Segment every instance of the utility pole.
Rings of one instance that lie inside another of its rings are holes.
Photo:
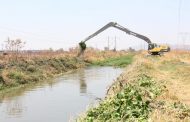
[[[141,50],[143,50],[143,42],[141,42]]]
[[[2,52],[4,49],[4,44],[0,45],[2,46]]]
[[[190,34],[190,33],[186,32],[181,32],[180,35],[181,36],[183,49],[186,50],[186,40],[188,40],[188,38]]]
[[[178,47],[180,50],[180,43],[181,45],[180,38],[180,32],[181,18],[181,10],[182,0],[179,0],[178,7],[178,25],[177,30],[178,28],[177,32],[178,32],[177,36],[177,40],[179,44],[179,47]]]
[[[109,38],[109,35],[108,38],[108,50],[110,50]]]
[[[116,37],[115,35],[115,41],[114,39],[115,42],[114,51],[116,51],[116,40],[117,42]]]

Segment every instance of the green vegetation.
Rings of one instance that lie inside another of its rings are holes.
[[[113,58],[106,58],[105,60],[99,61],[95,61],[91,63],[92,65],[107,66],[113,66],[124,67],[132,63],[134,55],[133,54],[129,54],[129,55],[122,56]]]
[[[33,83],[47,79],[59,74],[82,67],[85,65],[81,62],[78,62],[77,59],[73,58],[64,58],[60,57],[58,58],[38,58],[30,60],[25,60],[25,59],[17,61],[11,61],[3,67],[0,71],[0,90],[3,90],[8,88],[17,87],[20,85],[29,83]]]
[[[183,119],[187,117],[190,117],[190,107],[185,104],[184,104],[180,102],[175,102],[170,106],[170,110],[171,108],[172,110],[177,112],[176,115],[177,118]]]
[[[149,113],[151,109],[150,103],[161,93],[162,89],[162,87],[158,84],[150,77],[146,75],[142,75],[138,77],[138,81],[134,83],[127,83],[119,93],[110,98],[108,98],[101,102],[98,106],[87,111],[86,115],[83,117],[78,120],[80,121],[87,121],[91,122],[96,121],[132,121],[147,121]]]
[[[127,67],[127,70],[122,73],[112,85],[108,90],[106,98],[103,100],[96,106],[89,109],[82,115],[76,121],[84,121],[91,122],[95,121],[101,122],[106,121],[113,122],[117,121],[121,122],[125,121],[129,122],[140,121],[153,121],[157,122],[164,121],[189,121],[190,117],[189,94],[189,68],[189,56],[184,58],[185,59],[179,58],[175,53],[166,56],[160,57],[145,57],[139,54],[135,55],[135,61],[131,65]],[[97,63],[98,65],[103,64],[109,62],[107,58],[103,63]],[[184,53],[180,53],[180,57],[181,55]]]
[[[100,122],[107,121],[121,121],[119,122],[128,121],[132,122],[135,121],[182,121],[190,121],[190,106],[188,106],[189,101],[186,101],[188,97],[189,89],[188,80],[189,82],[189,57],[183,60],[175,59],[172,54],[165,57],[144,57],[141,55],[136,55],[135,60],[119,78],[114,82],[112,86],[108,89],[106,98],[103,100],[96,106],[89,109],[82,115],[76,121],[87,121],[91,122],[96,121]]]

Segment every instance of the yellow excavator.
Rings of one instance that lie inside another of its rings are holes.
[[[125,32],[130,35],[132,35],[143,40],[148,43],[148,53],[152,55],[159,55],[163,53],[164,52],[168,52],[170,51],[170,47],[166,45],[157,45],[156,43],[152,43],[150,39],[149,38],[145,36],[134,32],[120,25],[115,22],[110,22],[104,26],[100,29],[91,35],[89,36],[79,43],[80,51],[78,54],[78,57],[82,56],[86,48],[86,46],[85,42],[94,37],[105,30],[110,27],[113,27]]]

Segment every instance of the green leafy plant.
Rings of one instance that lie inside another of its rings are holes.
[[[126,86],[124,86],[123,90],[118,93],[113,97],[105,100],[100,103],[98,107],[92,108],[88,111],[87,111],[86,115],[81,121],[129,121],[147,121],[150,110],[151,112],[151,108],[149,105],[152,99],[156,98],[150,95],[157,96],[158,91],[162,91],[161,90],[151,77],[144,75],[140,75],[137,83],[133,84],[128,83]]]
[[[132,63],[133,59],[133,56],[135,55],[130,55],[132,54],[124,56],[113,58],[108,58],[102,61],[100,61],[92,62],[92,65],[109,66],[113,66],[124,67]]]

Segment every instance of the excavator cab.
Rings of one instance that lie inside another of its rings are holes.
[[[157,43],[149,43],[148,46],[148,53],[152,55],[160,55],[162,52],[162,47],[161,46],[156,44]]]
[[[164,52],[169,52],[170,51],[170,47],[167,45],[159,45],[155,43],[149,43],[148,46],[148,50],[149,54],[154,55],[159,55],[163,53]]]
[[[157,44],[155,43],[149,43],[148,46],[148,50],[151,50],[155,48],[156,46],[157,48]]]

